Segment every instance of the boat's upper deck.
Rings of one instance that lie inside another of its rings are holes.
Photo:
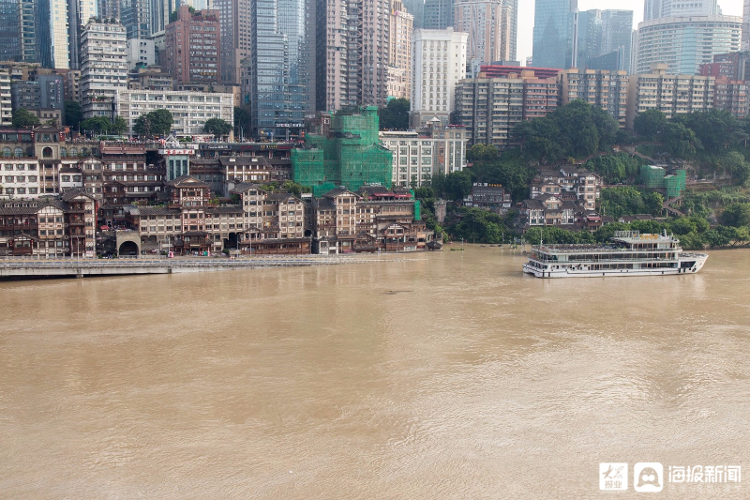
[[[617,231],[611,239],[612,243],[608,244],[577,244],[547,245],[543,244],[533,249],[539,252],[547,254],[593,254],[600,253],[605,254],[629,252],[663,252],[681,250],[678,239],[672,236],[653,234],[641,234],[636,231]]]

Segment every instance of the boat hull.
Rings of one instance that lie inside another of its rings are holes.
[[[523,266],[524,273],[530,274],[538,278],[581,278],[614,277],[657,276],[677,275],[694,274],[700,271],[708,258],[708,254],[686,253],[682,253],[678,261],[680,265],[675,268],[631,269],[593,270],[587,269],[587,266],[557,265],[558,269],[553,269],[545,270],[529,265],[528,263]],[[693,263],[690,267],[683,267],[683,263]]]

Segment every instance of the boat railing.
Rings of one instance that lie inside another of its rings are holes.
[[[631,248],[619,246],[595,246],[583,244],[575,244],[571,245],[551,245],[535,246],[534,249],[544,252],[551,253],[565,253],[565,254],[586,252],[587,253],[611,253],[640,252],[645,253],[682,251],[680,247],[666,248]]]

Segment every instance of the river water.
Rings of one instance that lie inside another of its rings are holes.
[[[336,499],[599,498],[599,462],[628,462],[631,488],[618,498],[632,498],[632,464],[658,461],[667,466],[744,465],[747,481],[739,484],[665,484],[660,498],[750,498],[750,251],[713,252],[701,274],[686,276],[543,281],[521,274],[522,254],[508,249],[469,247],[464,251],[409,255],[409,261],[336,266],[173,275],[0,283],[3,320],[0,326],[0,498],[17,499],[256,499]]]

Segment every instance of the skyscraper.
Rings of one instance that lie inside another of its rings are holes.
[[[411,40],[413,29],[413,22],[414,16],[405,10],[400,0],[391,0],[390,33],[391,33],[388,57],[388,90],[387,95],[391,97],[408,99],[410,95],[411,69]]]
[[[628,71],[630,64],[630,59],[633,25],[633,11],[627,10],[604,10],[602,13],[602,54],[617,52],[618,58],[617,70]]]
[[[25,62],[37,62],[39,56],[37,46],[36,25],[35,0],[19,0],[20,30],[20,41],[21,59]]]
[[[81,87],[82,109],[84,117],[103,116],[113,118],[114,114],[115,99],[118,90],[127,88],[126,28],[120,23],[98,22],[92,19],[85,26],[80,36],[81,58]]]
[[[249,0],[214,0],[213,5],[219,12],[221,36],[222,80],[226,83],[241,83],[241,61],[250,55],[250,33],[251,21]]]
[[[690,16],[661,18],[640,23],[638,30],[638,45],[635,70],[639,74],[649,72],[655,63],[662,63],[667,65],[668,74],[677,75],[693,75],[698,73],[700,65],[713,62],[713,55],[739,51],[741,38],[742,18],[737,16]]]
[[[424,19],[424,12],[425,4],[424,0],[404,0],[403,5],[407,12],[408,12],[414,16],[413,23],[413,29],[420,29],[423,27]]]
[[[746,51],[750,50],[750,0],[744,0],[743,5],[743,18],[742,33],[741,50]]]
[[[246,63],[248,69],[250,110],[253,135],[263,137],[283,137],[289,133],[299,135],[304,125],[304,118],[311,108],[313,87],[310,81],[309,38],[307,18],[307,8],[313,6],[304,0],[250,0],[250,18],[252,25],[249,56]]]
[[[533,66],[538,67],[544,67],[566,69],[572,66],[573,61],[574,29],[574,12],[577,8],[577,0],[536,0],[535,7],[535,18],[533,32]]]
[[[21,61],[21,30],[20,15],[19,8],[21,3],[17,0],[0,0],[0,60],[5,61]]]
[[[717,0],[693,0],[686,2],[671,0],[645,0],[644,11],[644,21],[667,17],[706,15],[710,15],[721,14],[717,4]]]
[[[454,29],[458,31],[468,33],[467,60],[472,64],[488,64],[494,61],[511,61],[514,57],[511,53],[511,27],[512,17],[511,8],[501,0],[463,0],[455,4]]]
[[[204,10],[191,13],[187,5],[183,5],[178,9],[177,20],[165,27],[165,52],[163,62],[163,67],[176,81],[180,86],[197,85],[210,85],[221,83],[220,34],[218,11],[214,10]]]
[[[150,26],[151,20],[151,0],[122,0],[120,7],[121,21],[127,30],[127,38],[148,38],[152,33]]]
[[[47,68],[64,69],[70,69],[69,49],[69,25],[68,4],[67,0],[40,0],[34,4],[35,14],[35,26],[37,61]]]
[[[79,52],[79,43],[78,45],[79,36],[89,19],[93,17],[98,17],[98,2],[95,0],[68,0],[68,10],[69,18],[68,23],[70,47],[70,65],[71,69],[80,69]]]
[[[454,0],[425,0],[424,11],[424,29],[433,30],[443,30],[454,25]]]
[[[360,7],[357,37],[359,48],[358,66],[357,71],[360,75],[362,88],[360,102],[365,105],[382,107],[386,105],[387,91],[388,65],[389,48],[391,39],[390,26],[390,0],[363,0],[357,3]]]
[[[331,111],[358,104],[356,64],[357,41],[356,21],[350,26],[349,19],[357,10],[346,0],[323,0],[316,2],[315,23],[316,28],[315,39],[316,46],[315,59],[316,111]],[[354,64],[350,66],[350,59]]]

